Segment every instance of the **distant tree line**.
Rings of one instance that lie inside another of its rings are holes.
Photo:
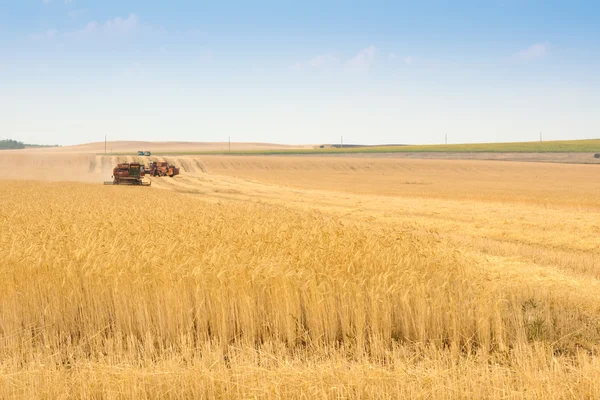
[[[19,149],[24,149],[26,148],[25,143],[10,139],[5,139],[7,140],[0,140],[0,150]]]
[[[55,145],[42,145],[30,144],[26,144],[22,142],[10,139],[6,139],[4,140],[0,140],[0,150],[7,150],[20,149],[31,148],[54,147],[59,147],[61,146]]]

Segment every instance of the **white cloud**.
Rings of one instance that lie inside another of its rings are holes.
[[[329,53],[325,54],[319,55],[305,62],[301,62],[297,63],[292,67],[295,69],[310,69],[327,70],[332,68],[339,63],[339,60],[334,54]]]
[[[412,65],[416,59],[412,56],[409,55],[401,58],[402,62],[407,65]],[[400,58],[397,53],[393,52],[392,52],[388,54],[388,59],[392,61],[398,60]]]
[[[33,40],[37,40],[52,39],[56,36],[58,32],[54,29],[51,29],[44,32],[31,34],[30,37]]]
[[[371,66],[375,59],[376,53],[376,47],[372,45],[362,50],[357,54],[346,62],[346,66],[350,69],[363,71],[367,71]]]
[[[539,43],[533,45],[526,49],[519,51],[516,55],[519,59],[527,61],[537,59],[543,57],[547,53],[549,46],[547,43]]]
[[[60,37],[82,39],[94,36],[104,35],[109,36],[125,35],[134,31],[139,27],[139,19],[135,14],[131,14],[126,18],[117,17],[101,23],[94,21],[90,21],[81,29],[73,31],[59,31],[52,29],[42,33],[35,33],[30,35],[31,38],[36,40],[45,39],[51,39],[56,37]],[[86,10],[77,10],[69,12],[69,16],[73,18],[83,14]]]
[[[108,21],[104,23],[103,28],[105,32],[110,33],[124,33],[129,32],[136,29],[138,25],[138,17],[134,14],[130,14],[127,19],[123,19],[119,17]]]
[[[334,55],[330,54],[325,54],[313,58],[313,59],[309,60],[307,64],[311,67],[314,68],[321,69],[326,68],[337,62],[337,58]]]
[[[124,35],[134,31],[138,28],[139,24],[138,18],[135,14],[131,14],[126,18],[117,17],[101,23],[94,21],[90,21],[82,28],[78,30],[70,32],[66,32],[65,36],[73,38],[82,39],[94,36],[101,35],[111,36]]]
[[[377,51],[376,47],[372,45],[361,50],[354,56],[346,60],[338,58],[337,56],[332,53],[327,53],[316,56],[309,60],[304,62],[299,62],[292,66],[292,69],[297,70],[304,70],[308,69],[319,70],[344,69],[358,71],[368,71],[375,60]],[[396,53],[390,53],[388,56],[391,60],[397,57]]]
[[[87,36],[94,33],[99,30],[100,24],[99,25],[96,21],[92,21],[87,23],[85,27],[79,30],[72,32],[67,33],[68,36],[80,37]]]
[[[72,0],[64,0],[65,5],[66,4],[68,4],[72,3]]]
[[[45,4],[48,4],[52,1],[50,0],[43,0],[41,1]]]

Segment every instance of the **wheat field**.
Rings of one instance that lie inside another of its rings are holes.
[[[600,398],[600,183],[597,166],[468,161],[245,157],[171,157],[182,169],[181,177],[154,179],[152,188],[101,186],[111,165],[133,157],[11,154],[6,159],[22,168],[21,180],[0,180],[0,399],[73,399],[304,398],[527,399]]]

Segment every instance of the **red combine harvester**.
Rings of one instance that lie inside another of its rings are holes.
[[[142,178],[145,176],[145,167],[138,163],[122,163],[117,165],[113,170],[113,181],[105,181],[104,184],[107,185],[127,185],[146,186],[150,186],[152,182],[143,182]]]

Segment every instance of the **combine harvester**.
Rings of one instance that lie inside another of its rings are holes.
[[[113,181],[105,181],[104,184],[107,185],[125,185],[146,186],[150,186],[152,182],[143,182],[142,178],[145,176],[145,168],[141,164],[137,163],[120,163],[113,170]]]
[[[105,181],[104,185],[119,185],[142,186],[151,186],[151,182],[144,182],[143,179],[146,174],[153,177],[173,177],[180,174],[180,169],[165,162],[152,162],[148,168],[139,163],[120,163],[113,170],[113,181]]]

